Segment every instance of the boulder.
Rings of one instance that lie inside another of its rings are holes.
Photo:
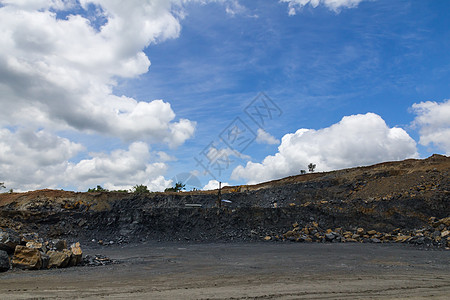
[[[54,240],[53,243],[54,247],[56,250],[57,251],[64,251],[62,250],[67,249],[67,244],[66,240]]]
[[[406,241],[411,237],[409,236],[399,235],[395,237],[395,242],[400,242],[402,243]]]
[[[287,231],[284,235],[286,238],[291,237],[292,237],[296,234],[295,233],[294,231]]]
[[[0,272],[5,272],[9,270],[11,265],[10,264],[9,256],[8,255],[6,251],[0,250]]]
[[[42,269],[44,269],[48,268],[49,263],[49,259],[50,259],[48,255],[44,253],[41,252],[42,264]]]
[[[63,268],[68,266],[70,261],[72,252],[70,250],[64,249],[62,250],[64,251],[53,251],[53,250],[46,252],[49,257],[49,259],[48,268]]]
[[[356,234],[360,235],[358,236],[363,236],[364,234],[364,229],[362,228],[358,228],[356,232]]]
[[[13,267],[24,269],[40,269],[42,265],[42,260],[40,251],[36,249],[29,248],[25,246],[18,245],[15,249],[14,255],[12,259],[12,263]]]
[[[328,233],[326,233],[325,236],[326,240],[329,241],[333,241],[336,237],[336,235],[332,232]]]
[[[79,264],[82,260],[82,255],[83,253],[79,242],[78,242],[71,245],[70,248],[71,254],[72,252],[71,259],[69,265],[71,266],[75,266]]]
[[[9,254],[13,254],[17,245],[19,245],[21,241],[20,238],[19,234],[14,231],[10,229],[0,229],[0,250],[4,250],[5,251]]]

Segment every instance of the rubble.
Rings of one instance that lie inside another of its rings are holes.
[[[440,247],[450,249],[450,225],[450,217],[439,219],[432,217],[429,221],[429,226],[418,229],[412,231],[397,229],[390,232],[379,232],[375,230],[366,230],[360,227],[350,231],[342,231],[342,228],[326,229],[321,228],[317,222],[309,222],[302,229],[297,221],[293,225],[293,229],[286,231],[283,235],[267,236],[263,239],[267,241],[274,240],[284,240],[300,242],[359,242],[363,243],[367,242],[374,243],[403,243]],[[435,227],[439,227],[442,231],[435,230]]]
[[[11,267],[30,270],[34,270],[52,268],[62,268],[76,266],[81,264],[83,260],[83,253],[79,242],[73,243],[68,250],[67,240],[57,239],[58,240],[45,241],[36,233],[28,233],[20,235],[12,229],[1,229],[1,242],[2,248],[9,250],[9,252],[0,249],[0,272],[8,271]],[[11,251],[12,247],[15,248]]]
[[[87,255],[84,257],[81,263],[81,265],[90,266],[102,266],[117,263],[117,261],[111,259],[103,255],[100,255],[98,254],[93,256]]]

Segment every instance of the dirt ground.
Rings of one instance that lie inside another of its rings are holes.
[[[0,299],[8,299],[110,298],[117,299],[301,299],[450,299],[450,251],[420,249],[405,245],[343,244],[261,243],[216,243],[210,244],[176,243],[152,243],[89,248],[85,245],[85,254],[102,254],[118,260],[118,264],[96,267],[80,267],[34,271],[15,270],[0,274]]]

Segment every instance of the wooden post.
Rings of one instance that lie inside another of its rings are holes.
[[[222,201],[221,196],[221,182],[219,181],[218,197],[218,206],[220,209],[221,205],[221,199]]]

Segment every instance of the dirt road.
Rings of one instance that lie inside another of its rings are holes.
[[[103,254],[119,261],[119,264],[100,267],[79,267],[38,271],[26,271],[16,270],[0,274],[0,299],[106,298],[123,299],[296,299],[419,299],[423,298],[450,299],[450,251],[432,250],[423,250],[403,245],[270,243],[202,244],[180,243],[154,243],[86,249],[87,254]]]

